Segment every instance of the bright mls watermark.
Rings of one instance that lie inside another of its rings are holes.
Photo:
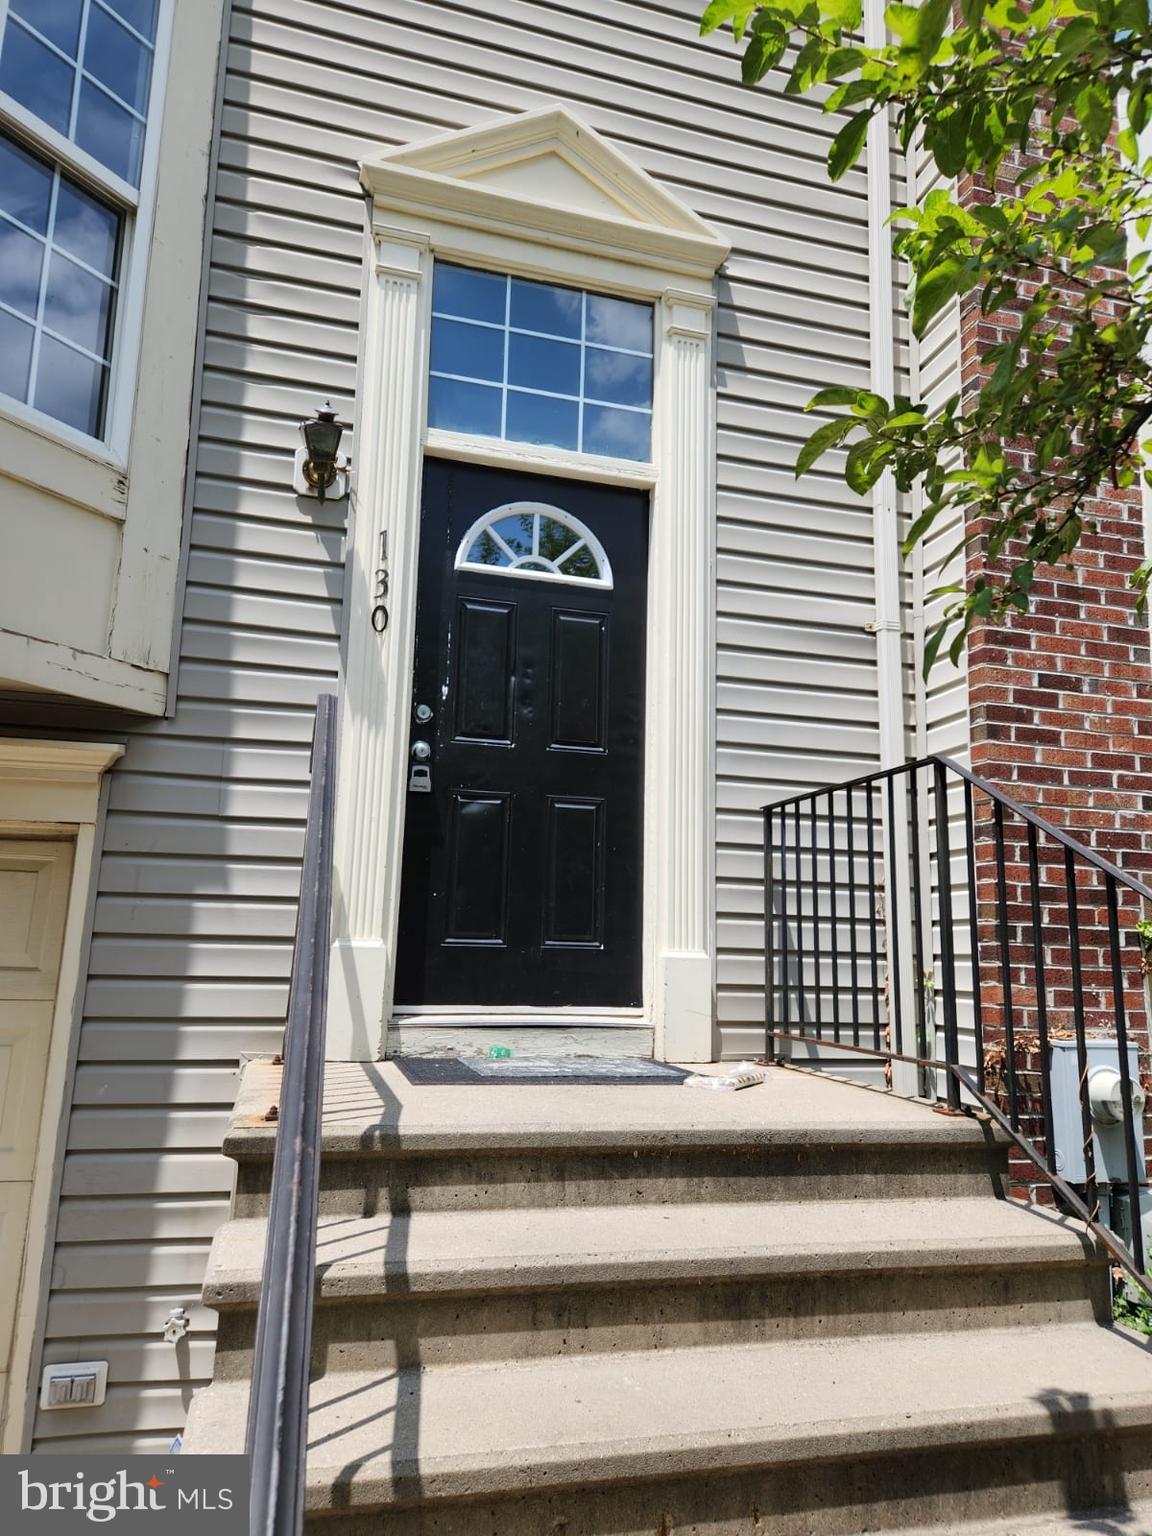
[[[244,1456],[174,1456],[169,1453],[155,1456],[0,1456],[0,1530],[7,1536],[71,1536],[100,1527],[130,1536],[153,1536],[162,1530],[166,1536],[248,1536],[249,1466]]]

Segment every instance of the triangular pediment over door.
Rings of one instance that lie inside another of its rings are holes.
[[[563,105],[555,105],[374,154],[361,164],[361,181],[375,199],[417,210],[468,217],[562,235],[582,223],[585,237],[594,230],[610,248],[618,245],[652,255],[670,256],[712,274],[727,253],[729,247],[701,217]]]

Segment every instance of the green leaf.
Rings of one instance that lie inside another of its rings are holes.
[[[901,546],[902,554],[906,557],[910,555],[923,536],[932,526],[942,509],[942,503],[932,502],[919,516],[913,523],[906,536]]]
[[[950,621],[946,619],[936,627],[926,641],[923,658],[922,669],[922,676],[926,682],[937,658],[940,649],[950,626]]]
[[[742,84],[755,85],[777,64],[787,48],[789,39],[786,33],[761,30],[755,33],[749,41],[744,53],[741,66]]]
[[[841,417],[820,426],[807,440],[798,454],[794,475],[799,478],[804,474],[831,448],[839,444],[848,433],[860,426],[859,422],[853,417]]]
[[[806,92],[816,80],[818,72],[818,66],[825,54],[826,46],[823,39],[818,36],[809,39],[799,51],[784,89],[784,95],[797,95]]]
[[[1113,121],[1113,102],[1111,94],[1102,82],[1093,79],[1078,92],[1075,101],[1076,113],[1083,129],[1089,140],[1096,148],[1102,146],[1111,129]]]
[[[923,276],[917,279],[912,308],[912,322],[915,335],[920,339],[933,318],[952,298],[970,285],[970,275],[967,263],[951,256],[941,262]]]
[[[700,34],[705,37],[727,23],[732,22],[737,34],[737,42],[749,16],[757,7],[755,0],[711,0],[701,17],[700,26]]]
[[[925,132],[925,144],[932,154],[941,172],[948,177],[956,176],[966,164],[969,141],[969,131],[974,107],[974,103],[965,103],[955,110],[938,116]]]
[[[889,29],[897,36],[903,46],[913,48],[917,45],[920,22],[920,11],[918,7],[902,3],[894,3],[887,6],[885,13],[885,20]]]
[[[919,23],[916,40],[919,55],[923,62],[928,63],[932,61],[943,37],[952,13],[952,0],[927,0],[919,9]]]
[[[1074,19],[1061,29],[1056,42],[1056,52],[1060,57],[1067,58],[1076,56],[1090,46],[1098,37],[1097,22],[1089,17],[1083,16]]]
[[[853,388],[842,386],[824,388],[811,398],[804,408],[808,411],[826,406],[852,405],[856,404],[861,394],[866,392]]]
[[[840,129],[833,140],[828,157],[829,174],[832,180],[839,180],[856,162],[866,139],[872,112],[867,109],[854,115]]]

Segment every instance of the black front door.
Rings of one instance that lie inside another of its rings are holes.
[[[648,502],[646,493],[429,459],[424,477],[409,772],[395,998],[398,1005],[629,1006],[641,1003],[642,791]]]

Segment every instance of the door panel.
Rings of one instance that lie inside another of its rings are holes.
[[[545,910],[544,941],[546,945],[576,944],[599,945],[603,942],[602,916],[604,891],[603,844],[604,805],[602,801],[575,801],[552,798],[549,802],[549,863]]]
[[[511,745],[517,607],[511,603],[483,602],[462,597],[457,604],[457,631],[459,638],[459,676],[456,688],[455,735],[457,740],[483,741]]]
[[[634,1006],[641,1002],[642,798],[648,504],[641,492],[431,460],[425,467],[411,739],[417,753],[407,804],[395,999],[405,1005]],[[597,560],[568,558],[589,580],[564,580],[564,554],[555,562],[529,510],[556,508],[564,519],[556,543],[563,550],[585,529]],[[499,507],[505,547],[457,569],[457,551],[472,525]],[[508,558],[522,550],[524,568],[508,569]]]
[[[50,999],[54,998],[62,937],[62,910],[66,904],[71,860],[70,843],[23,840],[0,841],[0,999]]]
[[[507,846],[509,799],[508,795],[479,794],[459,790],[453,793],[448,852],[449,871],[445,943],[506,943],[506,919],[508,903],[508,869]]]
[[[551,687],[552,711],[551,746],[603,751],[605,747],[608,615],[560,611],[555,613],[552,652],[553,667]]]

